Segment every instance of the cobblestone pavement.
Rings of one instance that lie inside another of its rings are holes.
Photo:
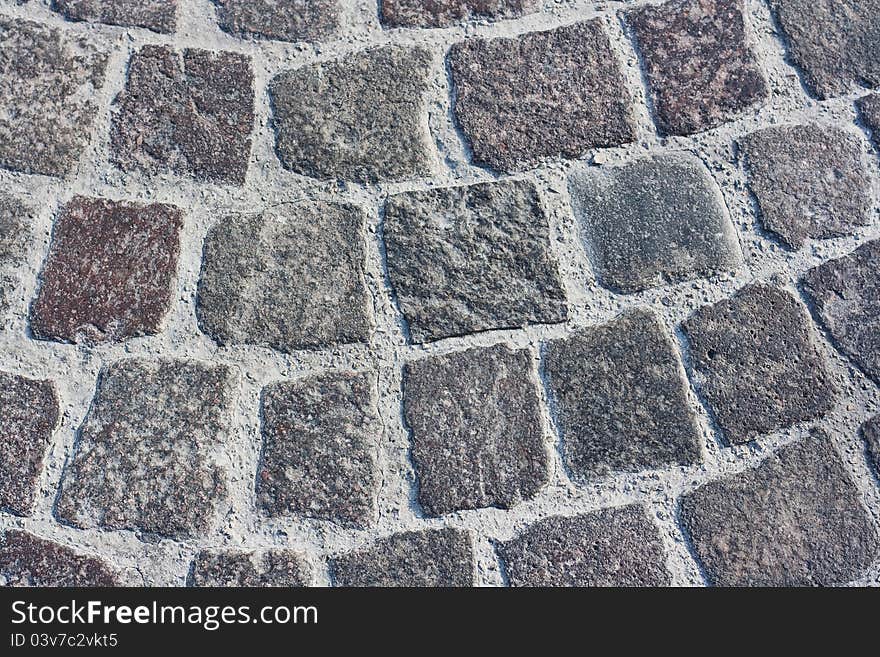
[[[0,582],[28,585],[880,585],[880,93],[880,0],[382,0],[0,0]]]

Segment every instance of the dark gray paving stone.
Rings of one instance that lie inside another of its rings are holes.
[[[377,452],[383,429],[378,415],[375,378],[372,374],[345,372],[318,375],[295,381],[274,384],[264,389],[261,402],[263,446],[256,487],[258,504],[270,517],[296,513],[308,517],[334,521],[345,526],[366,527],[377,519],[377,497],[381,479]]]
[[[528,182],[507,181],[400,194],[390,197],[385,206],[384,235],[388,273],[399,307],[408,324],[412,341],[420,343],[447,337],[494,329],[521,327],[529,324],[563,322],[567,318],[566,296],[551,249],[549,224],[534,186]]]
[[[810,300],[822,324],[831,335],[837,348],[853,361],[865,374],[880,384],[880,266],[880,240],[875,240],[862,246],[847,256],[830,261],[807,272],[802,280],[802,288]]]
[[[339,179],[360,182],[396,181],[429,174],[434,156],[428,133],[425,95],[428,89],[432,55],[424,48],[389,46],[352,54],[335,61],[302,67],[276,76],[270,85],[273,121],[276,134],[276,151],[284,167],[297,173],[321,179]]]
[[[257,344],[283,351],[368,341],[370,335],[372,318],[370,298],[364,279],[364,212],[355,206],[315,202],[279,205],[260,214],[228,216],[210,230],[205,241],[197,304],[197,315],[200,328],[222,344]]]
[[[320,41],[333,35],[338,30],[340,9],[338,0],[212,0],[217,7],[219,23],[222,30],[237,36],[247,37],[253,36],[286,41]]]
[[[714,128],[734,119],[747,110],[765,102],[769,93],[767,83],[750,46],[745,27],[743,0],[672,0],[661,5],[648,5],[626,12],[625,18],[633,33],[646,75],[655,122],[660,132],[669,135],[688,135]]]
[[[0,167],[26,173],[62,176],[71,173],[90,140],[93,120],[100,110],[94,100],[103,84],[106,64],[106,54],[98,50],[87,38],[33,22],[0,17]]]
[[[755,468],[705,485],[682,497],[680,511],[682,525],[710,582],[720,586],[797,586],[838,584],[856,579],[880,555],[880,543],[876,529],[861,506],[859,493],[848,477],[825,434],[819,434],[780,449]]]
[[[749,186],[757,200],[763,226],[792,248],[801,248],[808,239],[823,239],[850,234],[856,228],[870,223],[870,183],[859,140],[843,129],[813,125],[799,125],[767,128],[751,134],[740,140],[748,175]]]
[[[43,468],[43,459],[52,434],[59,421],[59,405],[53,384],[49,381],[40,381],[0,372],[0,465],[0,507],[22,515],[29,514],[33,504],[39,477]]]
[[[5,586],[34,587],[99,587],[118,586],[120,583],[117,575],[110,566],[100,559],[80,554],[68,547],[43,539],[21,530],[7,529],[0,541],[0,585]]]
[[[695,383],[709,404],[718,424],[731,444],[748,442],[758,435],[821,417],[835,403],[836,389],[814,342],[814,334],[804,308],[788,293],[763,284],[753,284],[742,289],[734,297],[700,309],[682,324],[690,345]]]
[[[562,437],[564,461],[573,475],[582,480],[604,475],[611,471],[638,471],[672,465],[690,465],[701,460],[699,433],[695,418],[686,398],[687,386],[675,347],[656,315],[649,311],[638,308],[607,324],[582,330],[570,337],[551,341],[545,346],[543,364],[550,399]]]
[[[623,80],[620,67],[600,21],[594,20],[562,27],[550,31],[529,33],[513,38],[471,39],[452,45],[448,57],[455,92],[454,111],[457,122],[470,146],[475,163],[505,171],[534,166],[545,158],[579,158],[591,149],[621,145],[636,140],[636,131],[631,112],[631,100]]]
[[[40,288],[30,310],[30,326],[37,338],[63,341],[112,342],[132,337],[158,333],[171,303],[179,252],[179,233],[183,225],[182,212],[174,206],[159,204],[146,205],[93,198],[76,197],[63,207],[55,223],[49,253],[42,272]]]
[[[632,505],[571,517],[551,517],[532,524],[511,540],[500,544],[498,549],[510,586],[550,587],[606,586],[667,586],[670,582],[665,556],[658,530],[641,506]]]
[[[872,138],[877,148],[880,149],[880,94],[872,94],[861,98],[856,101],[856,105],[858,110],[860,119],[870,132]]]
[[[109,365],[102,371],[92,406],[80,430],[73,454],[65,468],[55,512],[60,521],[80,528],[129,529],[149,535],[181,539],[205,535],[210,531],[226,494],[226,473],[220,453],[226,443],[231,376],[228,367],[188,361],[126,359]]]
[[[644,158],[623,166],[595,168],[572,173],[568,180],[574,213],[580,224],[588,255],[601,284],[617,291],[628,293],[736,269],[743,261],[738,239],[719,189],[700,160],[690,154],[677,153]]]
[[[294,551],[286,550],[235,551],[230,550],[201,550],[192,563],[187,583],[189,586],[204,587],[298,587],[309,586],[311,577],[308,566],[300,555]]]
[[[254,114],[253,74],[249,57],[238,53],[187,49],[180,53],[166,46],[148,45],[134,53],[129,63],[125,88],[115,99],[110,138],[112,162],[123,171],[136,171],[152,175],[169,173],[192,177],[201,182],[239,185],[244,183],[249,161]]]
[[[23,267],[28,243],[31,236],[30,223],[34,217],[33,210],[14,197],[0,192],[0,330],[4,327],[17,283],[19,274]]]
[[[431,0],[427,2],[423,0],[380,0],[380,19],[384,27],[423,27],[427,28],[446,27],[468,20],[495,20],[520,17],[535,10],[538,4],[537,0]]]
[[[880,416],[876,416],[864,424],[861,430],[864,438],[867,442],[868,448],[868,454],[872,464],[878,476],[880,476]]]
[[[821,99],[844,94],[855,84],[871,87],[880,87],[880,0],[835,0],[831,2],[812,2],[808,0],[770,0],[770,5],[786,41],[788,56],[801,71],[803,82],[810,92]]]
[[[97,22],[126,27],[143,27],[159,33],[173,33],[176,26],[176,18],[177,0],[52,0],[52,9],[62,14],[71,20]]]
[[[534,369],[527,350],[514,351],[501,344],[418,360],[407,364],[404,369],[404,416],[412,437],[412,457],[418,482],[418,500],[427,515],[436,516],[461,510],[489,507],[507,508],[536,494],[548,479],[548,456],[541,427]]]
[[[345,587],[468,587],[474,584],[474,560],[471,536],[468,532],[450,528],[399,533],[379,540],[367,547],[334,559],[331,566],[335,585]]]

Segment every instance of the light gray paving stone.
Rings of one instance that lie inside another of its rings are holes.
[[[18,276],[24,264],[27,248],[32,236],[30,225],[34,218],[34,211],[14,196],[0,192],[0,330],[4,327],[7,321],[9,311],[18,282]]]
[[[309,568],[299,553],[289,550],[276,549],[251,551],[239,550],[203,550],[198,553],[191,566],[187,582],[189,586],[204,587],[301,587],[308,586],[311,580]]]
[[[422,27],[426,28],[447,27],[468,20],[495,20],[520,17],[537,9],[539,4],[538,0],[428,0],[380,0],[380,19],[384,27]]]

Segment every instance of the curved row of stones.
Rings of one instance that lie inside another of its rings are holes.
[[[614,473],[694,465],[702,459],[697,420],[687,398],[691,381],[726,441],[736,445],[773,431],[820,419],[841,395],[816,345],[814,318],[856,368],[880,385],[880,240],[807,271],[799,283],[814,315],[789,291],[758,282],[694,313],[681,326],[690,354],[686,364],[662,321],[646,306],[542,344],[538,371],[529,353],[500,344],[417,359],[404,365],[402,419],[410,434],[419,509],[428,518],[488,507],[509,508],[540,493],[551,466],[542,431],[542,404],[550,407],[567,476],[581,484]],[[62,524],[182,540],[208,535],[222,512],[228,484],[222,457],[235,392],[233,367],[189,360],[128,358],[106,364],[60,483],[53,513]],[[502,178],[494,182],[393,194],[384,201],[381,244],[389,284],[413,345],[487,331],[566,322],[570,313],[545,210],[532,182]],[[277,205],[223,219],[205,236],[196,307],[198,329],[221,345],[259,345],[283,352],[370,342],[375,325],[366,276],[365,210],[353,204],[310,201]],[[600,19],[509,38],[469,38],[448,52],[455,118],[474,163],[502,174],[636,140],[630,97]],[[826,435],[819,432],[780,449],[755,468],[703,485],[679,499],[679,522],[709,582],[720,584],[838,584],[859,577],[880,555],[877,530]],[[436,153],[423,126],[431,55],[419,46],[384,46],[280,73],[269,84],[276,153],[284,168],[305,176],[367,184],[429,176]],[[59,208],[28,322],[33,339],[90,345],[158,334],[171,307],[186,208],[77,196]],[[734,270],[743,264],[739,241],[721,191],[700,158],[684,152],[639,158],[624,165],[573,170],[567,184],[587,255],[601,285],[621,295]],[[377,523],[382,431],[373,371],[334,371],[268,385],[260,397],[262,448],[254,483],[256,503],[267,517],[302,516],[362,529]],[[121,171],[178,175],[209,183],[241,185],[247,174],[254,117],[253,73],[247,55],[146,45],[131,56],[124,90],[113,101],[109,159]],[[769,86],[746,40],[740,0],[675,0],[620,11],[640,55],[658,133],[689,136],[719,126],[767,100]],[[0,16],[0,167],[28,174],[67,176],[84,151],[108,56],[84,37],[29,21]],[[812,240],[847,235],[871,222],[870,166],[847,127],[804,124],[762,128],[737,142],[764,228],[792,250]],[[669,584],[660,532],[638,504],[535,522],[496,547],[510,585]],[[845,18],[802,0],[769,1],[809,92],[821,99],[844,93],[855,83],[880,86],[880,52],[871,31],[880,19],[878,2],[848,2]],[[470,585],[474,579],[473,535],[467,530],[444,528],[396,534],[331,561],[332,581],[342,585]],[[0,507],[27,516],[60,409],[52,383],[0,372]],[[111,565],[24,531],[8,529],[0,546],[0,572],[9,584],[111,584],[119,580]],[[216,1],[221,28],[235,35],[311,41],[329,38],[337,27],[336,3]],[[190,584],[299,585],[313,582],[307,561],[292,550],[204,551],[195,556]],[[385,27],[440,27],[471,18],[517,17],[535,9],[530,1],[386,2],[381,13]],[[174,32],[175,0],[126,1],[64,0],[51,3],[66,18]],[[0,200],[0,273],[7,277],[25,257],[32,208],[5,193]],[[862,122],[880,138],[880,95],[857,101]],[[861,429],[875,468],[880,469],[880,418]],[[826,26],[818,42],[806,24]]]

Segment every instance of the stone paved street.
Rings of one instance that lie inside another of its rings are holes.
[[[581,586],[880,586],[880,0],[0,0],[0,586],[372,587]]]

